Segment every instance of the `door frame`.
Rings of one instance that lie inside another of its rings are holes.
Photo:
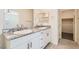
[[[77,40],[78,40],[77,37],[77,23],[78,17],[77,13],[78,15],[78,11],[79,10],[75,9],[75,15],[74,16],[75,20],[74,23],[75,21],[74,28],[74,41],[78,43]]]
[[[76,17],[77,13],[76,15],[77,11],[78,10],[74,9],[74,13],[73,20],[73,40],[76,42],[77,41],[76,36],[76,32],[77,34],[76,29],[76,23],[77,15]],[[62,20],[60,12],[61,12],[59,9],[59,39],[62,39]]]

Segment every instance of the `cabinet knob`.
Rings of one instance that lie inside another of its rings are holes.
[[[30,42],[29,47],[32,48],[32,42]]]

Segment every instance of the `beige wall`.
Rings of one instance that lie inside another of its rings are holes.
[[[63,20],[62,25],[63,23],[62,28],[62,32],[69,33],[73,33],[73,20]]]
[[[17,11],[19,14],[20,24],[23,24],[25,28],[26,27],[31,27],[32,25],[32,20],[33,16],[32,11],[33,13],[32,9],[18,9]]]
[[[64,10],[66,11],[62,11],[61,14],[61,18],[74,18],[74,10]]]

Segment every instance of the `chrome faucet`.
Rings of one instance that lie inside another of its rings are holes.
[[[21,26],[17,25],[17,29],[16,27],[17,31],[25,29],[24,28],[24,26],[22,24]]]

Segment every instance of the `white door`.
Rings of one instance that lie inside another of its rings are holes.
[[[23,36],[25,37],[21,37],[10,41],[10,48],[19,49],[29,49],[29,43],[28,45],[29,41],[28,36]]]

